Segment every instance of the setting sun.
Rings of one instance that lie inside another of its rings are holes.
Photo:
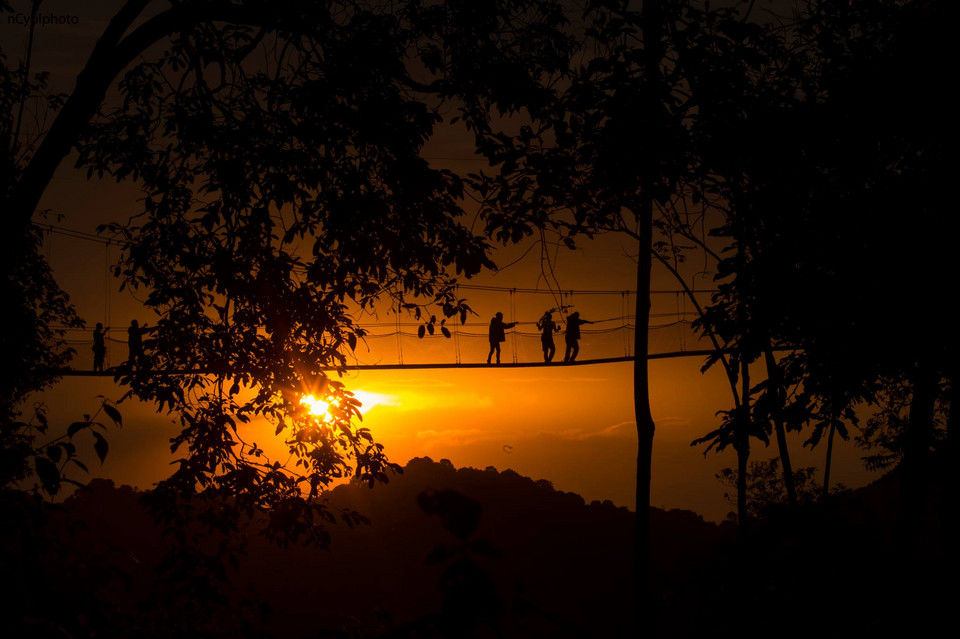
[[[311,415],[317,416],[322,419],[326,419],[330,417],[329,410],[330,406],[330,402],[321,399],[317,399],[312,395],[307,395],[300,399],[300,404],[307,406]]]
[[[393,406],[401,404],[396,396],[360,390],[351,391],[353,396],[360,404],[361,412],[364,413],[370,410],[377,405],[389,405]],[[329,399],[317,399],[311,394],[301,398],[300,403],[308,408],[310,414],[319,418],[323,421],[331,417],[329,410],[332,403]]]

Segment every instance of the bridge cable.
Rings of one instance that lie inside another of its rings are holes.
[[[453,316],[455,353],[456,361],[459,365],[461,362],[461,351],[459,327],[459,316]],[[460,286],[458,283],[455,287],[455,295],[459,304]]]
[[[516,289],[510,289],[510,323],[516,323]],[[517,335],[517,331],[514,329],[511,334],[512,342],[513,362],[518,364]]]
[[[402,332],[400,324],[401,303],[399,300],[396,315],[396,329],[398,348],[398,361],[399,365],[403,365],[402,342]]]

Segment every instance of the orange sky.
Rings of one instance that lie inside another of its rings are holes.
[[[456,466],[511,468],[534,479],[547,478],[559,489],[577,492],[587,500],[610,499],[619,505],[633,505],[636,440],[632,406],[632,371],[629,363],[588,366],[489,370],[364,371],[347,376],[348,388],[381,394],[383,403],[368,410],[364,419],[393,461],[403,463],[415,456],[450,459]],[[724,488],[713,477],[721,467],[736,465],[732,450],[704,458],[700,448],[690,448],[690,441],[717,426],[716,411],[730,407],[729,392],[719,371],[700,374],[700,357],[651,361],[653,415],[657,425],[653,462],[652,504],[691,509],[719,521],[734,507],[723,500]],[[129,292],[117,293],[117,283],[105,278],[106,266],[118,253],[99,244],[53,234],[44,245],[59,282],[70,295],[90,327],[99,320],[115,328],[113,336],[123,341],[129,320],[154,321]],[[166,472],[170,461],[168,439],[176,432],[169,417],[156,414],[148,405],[123,404],[124,430],[110,433],[111,453],[102,469],[91,465],[94,474],[146,489]],[[130,184],[86,181],[66,160],[40,206],[64,217],[57,224],[92,234],[99,223],[125,219],[137,209],[138,190]],[[555,277],[563,289],[635,289],[632,244],[625,238],[609,237],[560,254]],[[102,28],[105,11],[83,13],[71,3],[48,2],[43,9],[79,13],[80,25],[38,29],[35,68],[54,68],[54,87],[69,91],[69,71]],[[68,378],[42,396],[53,418],[67,423],[96,408],[96,395],[117,398],[122,392],[110,379]],[[475,282],[502,287],[546,288],[538,250],[498,274],[483,274]],[[507,294],[471,291],[466,295],[478,313],[462,330],[484,335],[491,316],[500,309],[510,319],[510,302]],[[451,343],[438,338],[422,341],[408,337],[403,340],[404,362],[450,360],[456,355]],[[855,487],[870,479],[857,459],[858,452],[850,443],[839,445],[833,479]],[[424,154],[456,170],[476,170],[462,141],[438,140]],[[620,315],[623,301],[616,296],[574,296],[575,307],[588,319],[606,319]],[[623,333],[583,337],[581,357],[623,355]],[[532,322],[554,302],[551,297],[526,295],[517,299],[518,330],[533,332]],[[360,361],[397,363],[395,339],[369,339],[370,351],[358,348]],[[696,348],[692,334],[676,328],[653,332],[653,351],[675,350],[682,340]],[[487,354],[485,338],[462,338],[462,361],[482,361]],[[279,449],[271,427],[253,424],[249,436],[268,452]],[[799,440],[792,441],[796,466],[821,465],[824,450],[802,454]],[[15,55],[13,43],[26,34],[24,29],[0,24],[0,34],[11,58]],[[520,361],[539,359],[537,339],[519,340]],[[683,310],[674,296],[655,297],[653,313]],[[494,260],[505,265],[520,255],[523,247],[497,252]],[[109,356],[114,364],[126,357],[125,344],[111,342]],[[89,367],[89,344],[79,345],[78,367]],[[659,268],[654,288],[677,288]],[[383,312],[373,323],[389,325],[396,318]],[[503,361],[512,361],[512,339],[508,335]],[[772,450],[760,450],[754,458],[772,457]],[[700,277],[698,287],[710,282]]]
[[[632,364],[616,363],[570,367],[439,370],[395,370],[350,372],[343,380],[349,389],[375,393],[378,404],[365,408],[365,422],[393,461],[403,463],[416,456],[449,459],[458,466],[509,468],[535,479],[548,478],[559,489],[580,493],[587,501],[608,499],[625,507],[633,505],[636,438],[632,402]],[[692,509],[713,520],[722,520],[733,508],[724,498],[725,488],[713,477],[722,467],[735,466],[733,450],[703,456],[701,447],[690,447],[690,441],[717,426],[716,411],[730,407],[730,393],[719,369],[701,373],[702,357],[653,360],[650,364],[653,413],[657,425],[653,461],[652,504],[664,507]],[[104,246],[54,234],[50,258],[58,276],[90,326],[110,312],[115,337],[123,341],[130,318],[153,321],[131,295],[111,290],[109,307],[105,307]],[[177,431],[169,417],[157,415],[149,405],[123,404],[124,430],[110,433],[111,453],[105,465],[93,474],[146,489],[169,471],[168,439]],[[630,289],[634,263],[622,254],[619,238],[580,251],[561,253],[556,276],[564,288]],[[122,391],[108,378],[66,378],[43,398],[64,424],[95,408],[97,394],[116,399]],[[454,361],[453,340],[403,338],[404,362]],[[489,318],[499,309],[509,314],[508,294],[468,291],[478,317],[470,317],[462,330],[485,334]],[[839,444],[832,480],[856,487],[869,480],[852,443]],[[84,229],[92,198],[103,200],[102,185],[76,183],[63,225]],[[502,286],[536,287],[540,269],[535,257],[495,275],[485,275],[475,281]],[[604,336],[583,336],[581,357],[622,355],[622,332]],[[252,424],[243,437],[256,442],[274,459],[285,459],[282,443],[267,424]],[[397,363],[396,339],[369,339],[370,351],[358,348],[360,362]],[[577,296],[573,300],[585,318],[600,318],[607,310],[604,305],[619,307],[619,296]],[[684,330],[687,347],[697,347],[690,329],[670,328],[654,332],[653,351],[674,350]],[[517,320],[533,322],[552,297],[527,295],[517,305]],[[462,362],[479,362],[486,358],[486,339],[461,339]],[[791,440],[795,466],[822,465],[824,450],[802,451],[799,438]],[[537,338],[519,339],[519,361],[537,361],[540,356]],[[393,330],[394,316],[383,311],[371,327],[376,332]],[[677,309],[674,296],[655,297],[654,311]],[[110,342],[110,357],[114,364],[127,356],[124,343]],[[78,345],[77,367],[89,367],[89,344]],[[774,457],[774,451],[756,443],[754,459]],[[512,361],[512,339],[508,333],[502,361]],[[673,287],[660,271],[656,286]],[[528,324],[517,328],[528,333],[536,330]]]

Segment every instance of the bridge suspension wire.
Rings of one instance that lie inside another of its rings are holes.
[[[423,324],[404,320],[398,313],[388,322],[362,326],[366,332],[362,341],[368,346],[362,358],[358,351],[345,351],[344,356],[359,365],[386,365],[393,349],[385,344],[392,341],[397,352],[392,359],[396,366],[428,364],[467,364],[485,359],[489,346],[489,332],[485,322],[461,324],[455,317],[451,339],[447,339],[440,332],[420,338],[417,331]],[[581,327],[581,353],[586,360],[607,359],[616,356],[629,358],[635,318],[626,311],[628,294],[620,293],[621,309],[607,305],[610,313],[597,316],[592,312],[587,317],[593,324]],[[532,320],[522,321],[519,296],[513,293],[509,303],[510,320],[516,323],[509,331],[512,353],[502,361],[520,365],[541,359],[540,334]],[[650,352],[681,352],[687,349],[686,339],[678,344],[675,331],[689,326],[689,319],[671,311],[652,313],[649,329],[654,347]],[[62,326],[57,327],[65,332],[65,343],[77,351],[75,369],[91,367],[90,350],[76,346],[93,344],[91,330]],[[108,335],[109,344],[125,344],[125,340],[116,339]],[[527,308],[532,310],[538,307],[528,303]],[[555,339],[564,339],[560,334]]]
[[[514,289],[510,291],[510,323],[516,323],[516,290]],[[517,338],[517,332],[515,331],[511,333],[512,341],[512,358],[515,365],[518,361]]]
[[[460,335],[458,318],[454,317],[453,319],[454,329],[453,333],[454,335],[454,341],[457,365],[461,363],[461,352]],[[459,283],[455,288],[455,293],[457,300],[461,299],[459,295]]]
[[[402,336],[402,332],[400,326],[400,322],[401,304],[398,300],[398,303],[396,313],[396,330],[398,349],[398,364],[403,365]]]
[[[681,309],[683,303],[681,294],[678,292],[676,295],[676,304],[678,315],[678,317],[682,318]],[[679,330],[679,335],[680,347],[682,351],[685,346],[685,338],[683,330]]]
[[[563,324],[573,306],[593,324],[581,327],[580,356],[590,360],[632,356],[636,320],[633,314],[636,291],[620,289],[561,289],[555,278],[534,288],[456,282],[457,299],[469,296],[474,312],[464,324],[455,316],[444,325],[451,330],[451,339],[445,338],[441,331],[419,338],[417,330],[422,324],[398,301],[395,308],[388,308],[387,316],[364,316],[370,323],[359,323],[367,333],[362,341],[369,347],[365,353],[344,352],[351,362],[373,366],[395,362],[398,366],[427,364],[464,365],[484,360],[489,350],[489,333],[486,319],[509,304],[509,340],[502,345],[513,352],[502,354],[504,363],[525,364],[542,360],[541,335],[534,325],[549,303],[562,313],[557,324]],[[696,315],[684,292],[678,289],[655,289],[651,291],[650,333],[652,353],[681,352],[704,344],[690,326]],[[112,308],[120,296],[111,294],[111,261],[118,253],[111,247],[123,245],[115,240],[49,225],[37,225],[49,231],[44,234],[46,251],[53,250],[52,243],[60,244],[53,234],[104,244],[104,323],[109,330],[112,323]],[[92,349],[75,346],[92,344],[91,330],[59,327],[66,331],[64,341],[77,350],[75,368],[91,368]],[[113,330],[106,335],[109,346],[105,365],[118,364],[124,357],[113,357],[113,344],[125,344],[121,331]],[[701,288],[691,291],[702,296],[714,293],[714,289]],[[564,339],[562,328],[556,335],[562,346]],[[389,319],[389,312],[397,313]]]
[[[109,328],[111,324],[110,301],[110,256],[109,252],[110,244],[106,243],[104,245],[105,266],[104,289],[104,327]],[[107,366],[111,365],[109,348],[104,354],[104,365]]]
[[[628,312],[627,305],[627,291],[621,291],[621,324],[626,325]],[[623,335],[624,355],[625,357],[629,357],[630,353],[629,336],[628,332],[624,331]]]
[[[123,247],[123,241],[58,225],[38,222],[33,222],[33,226],[47,232],[47,237],[53,234],[111,246]],[[457,283],[457,289],[497,292],[508,292],[512,290],[519,294],[540,294],[556,296],[556,291],[548,286],[549,289],[514,287],[461,283]],[[569,289],[563,292],[569,295],[611,295],[620,294],[622,290],[606,289]],[[680,289],[653,289],[648,292],[652,295],[671,295],[686,292]],[[691,289],[689,293],[698,294],[709,294],[716,293],[718,289],[710,288],[708,289]],[[628,290],[627,295],[636,294],[636,290]]]
[[[37,222],[33,222],[32,225],[37,228],[44,230],[48,234],[55,234],[76,239],[108,245],[123,246],[122,242],[113,239],[90,233],[73,229],[59,225]]]
[[[314,370],[326,371],[401,370],[450,369],[559,368],[578,366],[608,364],[634,361],[636,357],[608,357],[578,360],[571,362],[545,362],[541,361],[495,364],[488,364],[484,362],[450,363],[362,364],[349,364],[342,366],[321,366]],[[63,369],[56,371],[56,375],[62,377],[112,377],[116,379],[132,374],[126,367],[115,367],[109,370],[99,371],[72,369]],[[143,369],[133,372],[134,376],[144,378],[162,376],[205,376],[220,374],[211,371],[203,370],[159,370]],[[697,357],[706,357],[714,354],[715,350],[707,349],[655,353],[648,354],[646,360],[654,360]],[[776,352],[788,352],[797,351],[795,347],[784,346],[772,348]],[[733,351],[729,349],[723,349],[728,353]]]
[[[546,290],[538,288],[528,288],[470,284],[460,283],[459,287],[466,290],[471,290],[497,292],[505,292],[514,291],[519,294],[536,294],[557,296],[554,290]],[[563,292],[573,295],[617,295],[625,292],[629,295],[636,295],[636,290],[610,289],[568,289]],[[682,289],[651,289],[650,295],[673,295],[687,292]],[[709,294],[716,293],[718,289],[691,289],[690,293],[699,294]]]

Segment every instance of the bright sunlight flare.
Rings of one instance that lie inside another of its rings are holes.
[[[377,405],[398,405],[400,403],[396,397],[389,395],[360,390],[351,391],[355,399],[360,402],[361,413],[365,413]],[[321,421],[331,418],[329,411],[331,404],[329,400],[315,398],[313,395],[307,395],[301,398],[300,403],[308,407],[310,414],[320,418]]]
[[[317,399],[312,395],[307,395],[301,398],[300,403],[308,407],[310,414],[321,418],[322,419],[326,419],[330,417],[329,410],[330,402],[321,399]]]

